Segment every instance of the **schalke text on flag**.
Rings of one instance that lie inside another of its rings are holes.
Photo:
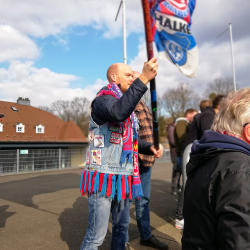
[[[182,73],[186,76],[190,77],[194,77],[197,75],[198,61],[198,51],[196,43],[194,38],[191,33],[192,15],[196,4],[196,0],[149,0],[149,2],[151,21],[152,33],[160,58],[166,58],[176,65]]]

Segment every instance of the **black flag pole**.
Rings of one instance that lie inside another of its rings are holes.
[[[142,4],[144,17],[145,30],[147,51],[148,61],[154,57],[153,50],[153,40],[151,28],[151,22],[149,6],[148,0],[142,0]],[[151,102],[152,111],[153,119],[153,127],[154,147],[159,150],[159,137],[158,124],[157,107],[157,103],[156,84],[155,79],[152,79],[150,82]]]

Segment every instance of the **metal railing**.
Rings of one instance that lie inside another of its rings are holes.
[[[171,162],[170,150],[168,149],[164,149],[163,154],[161,158],[155,159],[155,163],[160,163]]]
[[[39,171],[54,169],[58,169],[74,167],[79,167],[83,166],[85,161],[86,155],[86,148],[76,148],[62,149],[28,149],[24,150],[20,149],[10,150],[0,150],[0,174],[17,173]]]

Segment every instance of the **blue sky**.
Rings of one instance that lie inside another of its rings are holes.
[[[15,102],[19,96],[30,98],[33,106],[44,105],[48,106],[54,101],[60,99],[69,100],[75,97],[87,97],[90,101],[102,86],[106,84],[106,70],[113,63],[123,61],[122,18],[121,12],[117,22],[114,21],[119,6],[120,0],[106,0],[104,5],[102,1],[94,0],[84,0],[78,1],[66,0],[62,1],[54,0],[37,0],[33,1],[27,0],[0,0],[0,100]],[[249,69],[250,61],[249,46],[250,42],[249,17],[250,1],[244,0],[244,4],[239,5],[237,0],[231,0],[229,5],[227,0],[220,0],[206,1],[198,0],[193,16],[192,32],[197,42],[199,53],[199,60],[198,77],[190,79],[182,75],[176,67],[167,61],[159,59],[159,70],[156,78],[157,90],[160,96],[169,88],[177,86],[179,82],[189,83],[201,96],[206,88],[206,84],[218,77],[232,77],[232,70],[230,41],[228,32],[216,40],[216,36],[227,28],[229,19],[233,25],[233,32],[236,70],[236,80],[240,87],[249,86]],[[143,64],[146,60],[146,53],[144,37],[144,30],[141,6],[141,0],[127,0],[127,53],[128,63],[134,70],[141,71]]]
[[[78,76],[80,79],[70,85],[73,87],[80,85],[84,87],[96,81],[97,76],[99,78],[105,79],[106,76],[107,66],[117,62],[123,62],[123,39],[121,36],[110,39],[106,39],[102,38],[103,32],[90,27],[79,27],[79,26],[72,29],[64,35],[66,38],[66,44],[60,43],[56,37],[50,36],[46,38],[37,40],[37,45],[42,50],[41,57],[35,62],[35,66],[39,68],[46,67],[56,72],[63,72],[67,74],[72,74]],[[127,52],[128,64],[138,53],[139,38],[137,34],[131,34],[127,39],[127,47],[129,48]]]

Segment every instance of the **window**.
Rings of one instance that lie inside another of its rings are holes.
[[[18,112],[17,108],[15,107],[11,107],[12,110],[16,112]]]
[[[24,133],[25,131],[25,125],[21,124],[23,123],[19,123],[15,125],[16,127],[16,133]]]
[[[41,124],[37,124],[39,125],[35,126],[36,130],[36,133],[44,134],[44,126],[41,125]]]
[[[3,132],[3,124],[0,123],[0,132]]]

